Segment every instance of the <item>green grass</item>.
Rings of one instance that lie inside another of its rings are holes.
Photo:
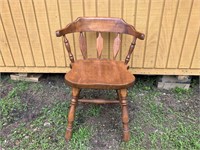
[[[128,94],[129,106],[131,106],[131,112],[130,121],[129,128],[130,126],[131,138],[128,143],[119,142],[119,149],[126,150],[157,149],[165,149],[163,150],[174,149],[180,150],[189,149],[200,150],[200,143],[199,118],[191,111],[193,107],[187,107],[188,111],[183,111],[178,107],[186,107],[185,103],[189,100],[191,102],[194,95],[193,89],[187,90],[176,88],[174,90],[168,91],[169,97],[163,96],[164,91],[156,89],[155,85],[156,77],[138,77],[135,87],[129,89]],[[19,122],[20,125],[13,129],[7,136],[1,137],[2,148],[6,149],[14,149],[19,150],[24,149],[29,150],[34,149],[65,150],[63,149],[76,150],[85,150],[92,149],[91,141],[96,139],[92,136],[96,134],[96,123],[91,124],[86,121],[92,117],[94,121],[97,118],[103,118],[105,111],[102,106],[96,105],[83,105],[77,108],[73,131],[73,137],[67,144],[64,138],[67,121],[67,113],[70,105],[68,100],[60,101],[58,96],[53,101],[52,105],[43,106],[39,114],[34,118],[28,122]],[[23,82],[16,82],[8,81],[15,86],[6,96],[2,98],[0,102],[1,116],[1,123],[3,128],[17,121],[21,112],[26,112],[27,106],[23,104],[20,95],[21,94],[30,88],[34,91],[39,91],[43,90],[43,85],[39,83],[35,84],[30,84]],[[104,92],[100,93],[112,98],[116,96],[111,92]],[[104,127],[98,126],[98,131],[103,133]],[[110,135],[108,134],[102,134],[107,136],[100,138],[109,139]],[[113,109],[113,115],[118,110],[108,107],[109,110]],[[198,86],[198,82],[196,80],[192,87]],[[174,103],[174,105],[168,105],[167,100]],[[117,132],[117,134],[121,140],[121,131]],[[88,96],[98,96],[96,91],[95,94]],[[60,87],[52,87],[56,89]],[[85,95],[88,95],[87,90]],[[102,120],[98,120],[100,123]]]
[[[68,149],[75,150],[86,150],[88,149],[90,145],[89,144],[89,140],[92,134],[92,128],[90,127],[80,127],[74,134],[73,132],[73,137],[70,141],[68,147]]]
[[[86,114],[87,116],[91,116],[92,117],[93,116],[98,117],[100,114],[102,107],[103,106],[97,105],[90,105],[90,107],[87,111]]]
[[[41,150],[50,149],[58,149],[56,150],[65,149],[66,145],[69,150],[79,149],[87,149],[87,146],[89,142],[89,138],[91,134],[92,130],[92,128],[87,126],[82,126],[79,128],[76,127],[76,122],[74,125],[74,132],[72,140],[68,143],[66,143],[64,137],[67,120],[67,113],[69,105],[68,101],[62,103],[56,103],[55,102],[54,107],[49,108],[47,107],[42,110],[41,115],[31,122],[28,125],[23,123],[16,129],[13,132],[9,137],[14,144],[15,142],[15,147],[14,145],[13,149],[43,149]],[[45,126],[45,123],[49,124]],[[3,141],[6,139],[2,139]]]
[[[7,96],[1,99],[0,104],[0,115],[1,113],[0,128],[1,128],[6,125],[15,121],[20,117],[20,113],[23,111],[25,111],[27,107],[26,104],[22,103],[20,99],[19,94],[28,89],[28,83],[24,82],[18,82],[15,87],[9,92]]]
[[[200,134],[198,122],[198,118],[190,120],[185,119],[187,118],[183,112],[179,112],[178,110],[165,107],[162,102],[157,102],[157,100],[161,94],[160,91],[153,87],[153,82],[149,82],[148,84],[144,85],[146,83],[138,81],[140,82],[136,84],[134,91],[129,91],[130,99],[133,100],[136,105],[141,105],[140,112],[136,114],[136,118],[134,118],[134,122],[130,125],[132,137],[128,143],[122,143],[121,148],[126,150],[129,149],[172,149],[200,149]],[[182,99],[186,97],[189,98],[192,94],[192,90],[187,90],[179,88],[173,89],[171,94],[174,94],[176,99]],[[142,95],[139,93],[147,93]],[[168,116],[174,116],[172,118]]]
[[[185,89],[177,87],[173,89],[172,90],[172,91],[174,94],[176,98],[176,99],[180,99],[189,98],[191,96],[192,92],[192,90],[190,89]]]

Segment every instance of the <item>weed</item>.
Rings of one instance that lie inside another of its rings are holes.
[[[92,132],[91,128],[87,127],[80,127],[77,131],[76,130],[74,134],[73,132],[73,137],[69,143],[68,149],[73,150],[79,150],[77,149],[83,150],[87,150],[89,147],[89,140],[91,136],[91,130]]]
[[[101,109],[102,107],[98,105],[91,105],[89,109],[90,110],[87,110],[86,114],[87,116],[91,116],[92,118],[92,116],[96,116],[96,117],[100,115]]]
[[[189,97],[192,93],[191,89],[184,89],[179,87],[175,87],[177,88],[172,89],[172,92],[176,95],[174,96],[178,99],[181,99]]]

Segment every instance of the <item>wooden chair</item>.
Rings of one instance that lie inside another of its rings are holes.
[[[75,114],[75,110],[78,102],[85,102],[101,104],[110,103],[120,103],[122,110],[123,134],[123,140],[127,142],[130,138],[128,124],[129,121],[126,96],[127,98],[127,88],[133,85],[135,78],[128,70],[128,63],[136,43],[136,38],[143,40],[144,38],[144,34],[137,32],[134,27],[128,24],[124,20],[117,18],[88,17],[79,17],[73,22],[69,24],[64,28],[60,30],[56,31],[57,37],[63,36],[65,45],[68,52],[71,63],[71,69],[65,76],[65,80],[68,85],[72,87],[72,98],[68,116],[68,123],[65,137],[67,141],[71,138],[72,134],[72,128]],[[118,100],[92,99],[79,99],[78,97],[79,93],[82,88],[99,89],[116,89],[118,96]],[[114,40],[113,49],[113,60],[105,59],[101,59],[101,57],[103,46],[103,38],[101,34],[103,32],[109,32],[118,34]],[[116,61],[116,57],[118,52],[119,52],[121,40],[120,39],[120,34],[128,34],[133,36],[133,40],[131,44],[127,55],[124,61]],[[87,58],[87,46],[85,37],[83,32],[97,32],[98,34],[96,42],[97,46],[97,58]],[[75,60],[70,48],[70,46],[66,34],[73,33],[75,32],[80,32],[79,43],[80,45],[80,49],[82,53],[83,59]]]

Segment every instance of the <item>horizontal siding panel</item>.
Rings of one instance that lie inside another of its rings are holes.
[[[161,75],[198,75],[200,74],[200,70],[198,69],[158,69],[146,68],[148,69],[142,68],[133,68],[129,70],[134,74],[144,74]],[[26,72],[30,72],[30,69],[32,73],[65,73],[71,69],[68,67],[49,67],[17,67],[19,68],[13,67],[0,67],[0,70],[4,70],[6,72],[17,72],[21,73]]]
[[[62,28],[80,16],[94,16],[117,17],[122,18],[128,23],[134,25],[137,30],[145,34],[145,41],[137,40],[135,49],[129,63],[132,73],[137,74],[187,74],[200,75],[200,47],[199,43],[200,11],[200,0],[125,0],[83,0],[79,1],[75,0],[52,0],[51,2],[47,0],[18,0],[14,1],[8,0],[2,0],[1,5],[0,31],[2,36],[0,38],[0,72],[65,72],[69,69],[70,61],[64,45],[63,38],[58,38],[54,35],[56,30]],[[102,58],[113,58],[113,41],[117,34],[111,34],[103,33],[104,45],[102,54]],[[79,33],[67,35],[73,54],[76,59],[83,58],[79,46]],[[86,33],[88,52],[88,57],[97,57],[96,44],[96,39],[97,35],[94,33]],[[118,60],[124,60],[127,54],[132,38],[131,36],[120,35],[122,42],[121,47],[117,57]]]

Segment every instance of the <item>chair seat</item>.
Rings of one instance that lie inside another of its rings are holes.
[[[105,89],[118,89],[127,88],[133,85],[135,78],[127,69],[127,65],[123,64],[125,63],[121,61],[110,60],[104,59],[87,59],[85,60],[79,60],[75,61],[72,65],[72,69],[65,76],[65,80],[67,84],[73,87],[82,88],[86,88]]]

